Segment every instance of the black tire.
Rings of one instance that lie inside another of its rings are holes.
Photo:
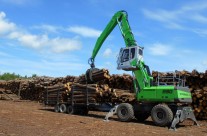
[[[169,125],[172,121],[173,119],[173,113],[172,111],[167,105],[163,104],[159,104],[157,105],[152,108],[151,115],[153,122],[157,125],[162,127],[165,126]]]
[[[59,109],[61,113],[66,113],[67,109],[65,104],[61,104]]]
[[[74,114],[74,107],[72,105],[68,105],[67,108],[67,113],[70,114]]]
[[[150,115],[149,113],[143,113],[137,112],[139,113],[135,113],[135,115],[134,115],[136,119],[138,122],[142,122],[146,120]]]
[[[54,111],[57,112],[61,111],[60,110],[59,104],[56,104],[54,107]]]
[[[134,111],[132,105],[128,103],[122,103],[118,106],[117,111],[117,115],[120,121],[126,122],[131,121],[134,117]]]

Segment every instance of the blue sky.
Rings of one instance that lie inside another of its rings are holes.
[[[85,72],[89,68],[88,59],[91,55],[94,46],[98,37],[113,15],[120,10],[126,10],[128,13],[128,18],[129,22],[138,44],[144,47],[144,59],[146,64],[149,65],[151,70],[165,71],[184,70],[190,71],[194,69],[203,72],[207,69],[207,2],[199,0],[198,1],[190,0],[186,1],[174,0],[150,0],[146,1],[138,0],[122,0],[118,1],[104,0],[21,0],[0,0],[0,73],[9,72],[14,72],[18,74],[31,76],[32,74],[52,76],[56,77],[70,75],[79,75]],[[104,43],[96,58],[95,65],[99,68],[105,68],[109,69],[111,73],[123,73],[125,72],[116,70],[116,60],[120,48],[125,46],[120,32],[117,26]]]

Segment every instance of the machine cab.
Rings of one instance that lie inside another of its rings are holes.
[[[125,71],[127,71],[139,69],[137,68],[137,64],[140,60],[143,61],[143,48],[139,46],[130,46],[132,47],[121,48],[119,54],[117,62],[117,69],[127,70]]]

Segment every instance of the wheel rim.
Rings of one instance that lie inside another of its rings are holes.
[[[157,114],[157,118],[160,120],[162,120],[164,117],[164,113],[159,111]]]
[[[173,114],[170,108],[166,105],[162,104],[157,104],[159,105],[154,106],[151,112],[151,116],[154,123],[159,126],[166,126],[170,124],[173,119]]]
[[[122,111],[121,112],[122,116],[124,116],[128,113],[126,109],[124,108],[120,110]]]
[[[60,104],[60,111],[61,113],[66,112],[66,107],[63,103],[61,106]]]

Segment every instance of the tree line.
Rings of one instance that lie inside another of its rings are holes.
[[[7,73],[9,72],[1,74],[0,75],[0,80],[9,80],[22,79],[27,79],[28,78],[35,77],[38,75],[34,74],[30,77],[26,76],[28,75],[22,76],[18,74],[12,73]]]

